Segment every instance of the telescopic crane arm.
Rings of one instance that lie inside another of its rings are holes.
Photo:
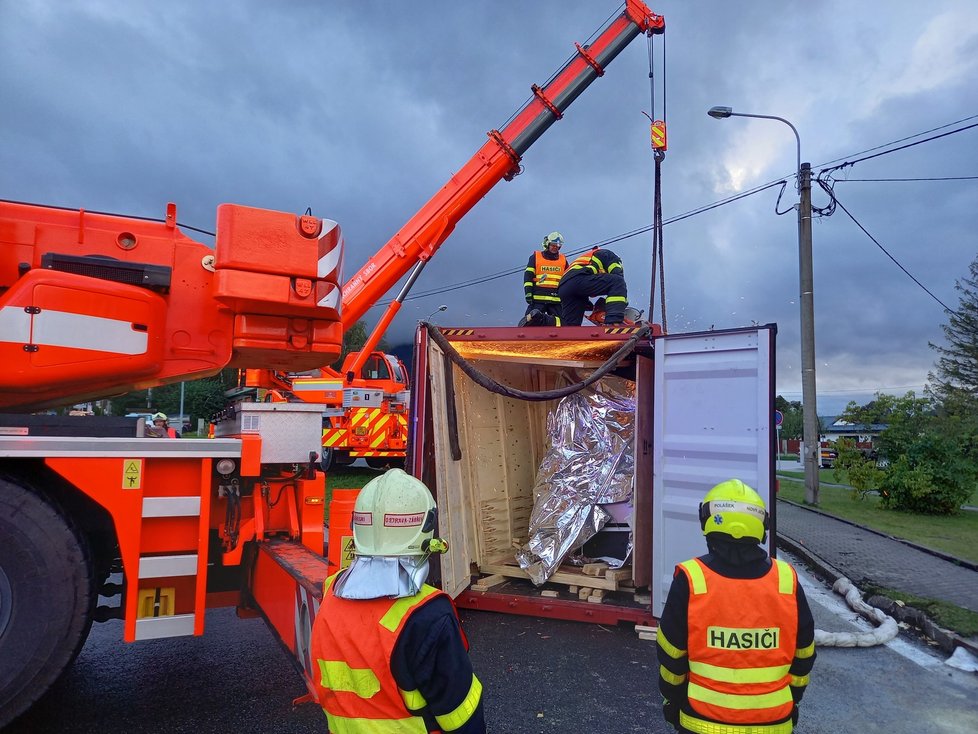
[[[596,79],[603,74],[606,67],[629,43],[641,34],[661,34],[665,28],[664,17],[654,14],[641,0],[627,0],[621,14],[609,23],[587,47],[578,46],[576,55],[544,86],[532,85],[533,97],[503,130],[493,130],[488,133],[489,139],[476,153],[342,288],[342,319],[344,330],[350,328],[412,268],[429,260],[452,232],[460,219],[502,179],[510,179],[518,173],[522,155],[563,113],[578,96]],[[390,322],[399,307],[403,292],[381,320],[383,326]],[[370,352],[369,342],[363,351]]]

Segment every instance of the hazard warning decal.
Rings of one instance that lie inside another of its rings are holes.
[[[122,489],[141,489],[141,478],[143,470],[143,459],[123,459]]]

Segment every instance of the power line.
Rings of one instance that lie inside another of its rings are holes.
[[[892,153],[978,127],[976,123],[895,148],[890,146],[978,118],[977,114],[862,151],[853,155],[881,151],[872,155],[845,162],[837,166],[821,169],[818,176],[861,162]],[[674,223],[734,202],[778,185],[786,184],[785,179],[779,179],[669,218],[663,221],[663,225]],[[407,296],[404,301],[419,299],[441,294],[515,275],[523,271],[524,267],[517,267],[489,275],[475,278],[452,285],[432,289]],[[569,254],[573,256],[593,248],[607,246],[651,231],[653,225],[646,226],[609,238]],[[908,271],[843,207],[847,214],[888,257],[916,283],[948,311],[948,307],[935,296]],[[880,181],[943,180],[976,180],[977,176],[909,179],[880,179]],[[835,203],[839,203],[832,190],[820,181]],[[376,306],[387,306],[392,301],[377,302]],[[864,179],[832,179],[833,183],[843,180],[860,181]],[[822,209],[827,214],[831,214],[831,207]],[[827,165],[841,158],[820,165]]]
[[[835,202],[852,220],[877,246],[892,261],[923,290],[949,313],[952,311],[949,307],[928,289],[914,276],[892,255],[882,245],[854,216],[834,194],[830,192]]]
[[[888,178],[866,179],[855,179],[851,178],[841,179],[837,179],[837,181],[846,183],[851,182],[911,182],[934,181],[951,181],[974,180],[978,180],[978,176],[959,176],[955,177],[932,177],[910,178]]]
[[[914,134],[849,155],[859,156],[867,153],[885,148],[924,135],[972,120],[978,118],[978,115],[973,115]],[[845,156],[847,157],[834,159],[821,164],[823,166],[827,166],[838,161],[842,161],[850,156]]]
[[[826,173],[855,165],[855,164],[869,160],[913,147],[977,127],[978,123],[974,123],[965,127],[952,130],[904,145],[886,150],[851,161],[846,161],[836,166],[820,170],[819,177]]]

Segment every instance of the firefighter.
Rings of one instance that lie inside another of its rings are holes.
[[[350,566],[324,581],[323,600],[313,626],[311,646],[317,674],[317,692],[331,732],[353,734],[381,732],[482,734],[486,731],[481,696],[483,687],[473,672],[468,653],[468,645],[450,596],[426,584],[429,553],[447,551],[447,544],[433,536],[437,509],[427,486],[399,469],[392,469],[370,481],[359,493],[354,509],[353,526],[354,559]]]
[[[566,326],[581,326],[585,311],[590,310],[590,297],[605,296],[606,309],[605,324],[623,324],[625,310],[627,306],[627,291],[621,259],[611,250],[595,248],[576,259],[565,272],[558,285],[558,294],[561,304],[561,323]]]
[[[168,419],[167,415],[161,412],[157,412],[151,416],[152,423],[152,427],[146,430],[145,435],[150,437],[165,438],[178,438],[179,436],[174,428],[170,427],[168,423]]]
[[[678,732],[702,732],[790,734],[798,718],[798,711],[815,659],[813,617],[794,569],[786,561],[770,559],[763,547],[770,519],[763,500],[753,489],[738,479],[729,479],[710,489],[699,506],[699,517],[709,553],[678,564],[658,628],[659,689],[663,696],[664,717]]]
[[[519,325],[560,325],[561,311],[560,299],[557,293],[557,287],[563,274],[567,267],[566,257],[559,253],[563,243],[563,236],[555,231],[550,233],[543,239],[541,249],[531,254],[524,273],[524,284],[525,298],[527,305],[525,314]]]

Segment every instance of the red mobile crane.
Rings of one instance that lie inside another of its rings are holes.
[[[213,374],[227,366],[297,372],[318,368],[339,356],[343,332],[412,267],[416,268],[361,353],[366,360],[422,268],[469,209],[501,180],[515,176],[521,156],[635,37],[664,31],[664,21],[638,0],[627,0],[624,10],[535,94],[503,131],[491,130],[488,141],[340,291],[337,268],[342,247],[339,226],[328,220],[226,204],[218,207],[216,244],[212,249],[181,234],[172,203],[162,223],[98,213],[7,202],[0,205],[0,411],[32,411]],[[315,470],[322,405],[289,403],[237,403],[224,411],[211,441],[142,439],[118,419],[54,425],[43,416],[9,415],[0,428],[0,664],[0,728],[19,716],[53,684],[82,647],[92,622],[121,617],[126,641],[203,634],[206,608],[233,605],[259,612],[294,655],[308,682],[313,670],[308,637],[328,569],[324,554],[323,476]],[[118,603],[98,606],[99,596]]]

